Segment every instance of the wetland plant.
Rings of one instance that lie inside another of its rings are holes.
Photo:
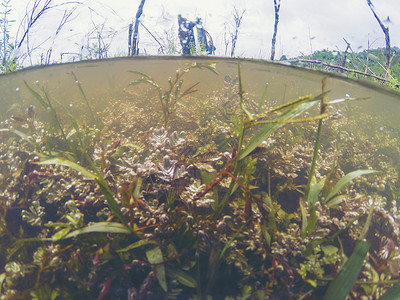
[[[21,137],[0,145],[1,160],[0,227],[1,258],[0,291],[2,296],[17,299],[73,299],[86,297],[101,299],[150,299],[158,297],[207,299],[212,296],[228,299],[300,298],[307,299],[340,297],[353,299],[381,295],[398,282],[400,264],[397,259],[400,234],[396,224],[400,219],[395,212],[396,203],[391,202],[392,212],[385,210],[387,192],[382,188],[368,195],[371,185],[363,175],[392,184],[391,190],[398,189],[396,180],[388,175],[381,180],[372,169],[373,160],[363,160],[362,169],[344,173],[339,167],[354,157],[332,158],[320,142],[322,122],[332,122],[327,107],[354,99],[327,100],[328,93],[322,89],[321,95],[301,97],[286,104],[264,109],[265,96],[255,106],[258,114],[253,114],[249,108],[250,98],[243,91],[241,70],[238,64],[238,117],[232,130],[225,133],[225,138],[208,145],[195,144],[208,129],[200,127],[192,132],[169,132],[169,118],[178,108],[177,104],[182,98],[194,93],[196,84],[183,89],[183,76],[193,68],[207,68],[216,73],[214,64],[193,64],[178,71],[165,91],[150,76],[136,72],[142,77],[134,83],[148,83],[157,89],[163,114],[164,127],[151,128],[133,141],[114,131],[107,134],[102,126],[89,147],[83,141],[86,131],[70,118],[81,148],[78,154],[66,156],[72,145],[60,150],[43,147],[45,140],[34,141],[31,133],[2,128],[0,135]],[[51,124],[47,131],[40,131],[69,143],[71,134],[59,119],[51,100],[26,85],[30,92],[49,111]],[[214,120],[201,125],[216,133],[215,126],[223,127],[223,121]],[[398,144],[398,137],[386,137],[388,144]],[[325,108],[312,116],[311,110],[319,105]],[[344,143],[345,151],[354,151],[352,145]],[[108,135],[114,136],[116,140],[100,140]],[[387,295],[397,294],[396,286]],[[337,165],[328,164],[331,159],[337,161]],[[131,120],[136,120],[133,107]],[[383,165],[385,172],[392,167]],[[13,159],[9,164],[4,157]]]
[[[212,72],[217,75],[216,67],[216,63],[202,63],[194,62],[183,68],[180,68],[176,71],[175,76],[168,77],[168,88],[163,89],[159,84],[155,82],[153,78],[143,73],[136,71],[129,71],[132,73],[142,76],[142,77],[130,83],[130,85],[134,85],[142,83],[146,83],[151,85],[157,90],[162,112],[163,113],[164,127],[168,129],[169,123],[170,115],[175,112],[177,105],[181,99],[197,91],[195,88],[200,82],[190,85],[189,87],[183,88],[183,78],[185,74],[194,69],[206,69]]]

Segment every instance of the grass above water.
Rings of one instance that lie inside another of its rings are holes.
[[[50,106],[50,124],[42,124],[30,116],[17,124],[13,118],[2,123],[1,197],[2,291],[4,297],[48,299],[73,299],[79,297],[121,299],[166,297],[203,299],[208,296],[240,298],[320,298],[327,293],[338,295],[337,287],[345,277],[348,287],[341,295],[353,297],[381,295],[397,282],[399,266],[397,258],[399,239],[396,210],[399,187],[397,173],[399,152],[398,134],[389,130],[379,131],[379,126],[368,138],[361,130],[359,121],[346,114],[353,104],[344,98],[341,105],[342,117],[338,119],[334,101],[328,102],[329,94],[302,97],[280,107],[243,92],[240,69],[236,80],[226,80],[226,89],[212,94],[206,99],[195,99],[199,109],[181,105],[181,97],[169,108],[166,120],[162,97],[151,106],[151,99],[142,99],[148,105],[135,107],[123,102],[110,103],[107,114],[97,125],[88,126],[72,118],[64,123],[58,119],[56,106]],[[45,90],[28,87],[39,102],[51,104]],[[330,109],[310,114],[323,101]],[[366,125],[380,121],[368,116],[362,116]],[[182,95],[194,88],[189,83]]]

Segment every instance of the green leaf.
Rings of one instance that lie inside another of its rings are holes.
[[[1,289],[3,285],[3,283],[6,277],[6,273],[2,273],[1,275],[0,273],[0,293],[2,293],[2,290]]]
[[[343,202],[346,198],[347,197],[343,195],[339,195],[333,198],[329,201],[326,204],[328,208],[334,208],[336,207]]]
[[[111,210],[125,226],[129,229],[129,227],[124,217],[118,204],[114,198],[113,194],[110,188],[104,178],[99,174],[100,176],[96,178],[97,183],[98,183],[103,194],[106,199],[107,203]]]
[[[337,194],[348,184],[354,179],[360,176],[374,173],[378,172],[374,170],[358,170],[349,173],[340,179],[336,184],[331,190],[327,196],[325,200],[325,203],[329,202],[330,199]]]
[[[367,241],[358,241],[352,254],[343,266],[338,275],[329,286],[326,294],[324,300],[344,300],[352,288],[357,279],[362,267],[365,258],[368,252],[370,246]]]
[[[301,212],[302,226],[301,230],[303,237],[306,233],[306,230],[308,226],[308,221],[307,216],[306,205],[304,199],[301,197],[299,201],[300,211]]]
[[[13,128],[2,128],[1,127],[0,132],[9,132],[13,133],[17,135],[22,139],[27,141],[32,144],[34,141],[33,139],[24,133],[20,131]]]
[[[61,165],[69,167],[79,172],[84,176],[89,178],[96,179],[97,177],[96,175],[90,172],[90,171],[74,162],[68,160],[62,157],[57,157],[59,158],[54,158],[41,162],[36,162],[36,164],[43,165]]]
[[[58,228],[56,227],[66,228],[70,228],[71,226],[69,224],[61,222],[53,222],[55,223],[51,222],[50,224],[50,222],[44,225],[47,227],[53,227]]]
[[[160,247],[156,247],[146,251],[146,256],[149,261],[152,265],[154,265],[157,277],[158,280],[160,285],[165,292],[167,292],[167,285],[165,267],[163,260],[163,256]]]
[[[61,239],[64,239],[71,230],[71,228],[64,228],[60,230],[54,234],[53,233],[52,239],[53,241],[57,241]]]
[[[260,113],[263,106],[265,102],[267,95],[268,88],[269,86],[267,82],[265,85],[265,87],[263,93],[260,99],[258,104],[258,108],[257,112]]]
[[[43,107],[45,109],[51,108],[51,106],[47,103],[46,102],[40,94],[35,91],[35,90],[30,87],[26,81],[24,81],[24,82],[26,86],[30,92],[40,103]]]
[[[338,248],[331,245],[321,245],[321,249],[324,253],[325,256],[333,255],[337,253],[338,252]]]
[[[292,119],[312,108],[318,101],[314,99],[314,100],[307,99],[308,101],[300,104],[292,108],[275,119],[277,123],[270,123],[265,126],[257,133],[253,136],[243,150],[239,153],[239,159],[243,159],[248,155],[265,140],[277,130],[282,127],[285,123],[283,121]]]
[[[275,119],[271,120],[255,121],[246,127],[248,128],[252,127],[256,125],[267,124],[289,124],[302,123],[315,121],[323,119],[328,117],[332,115],[330,114],[326,113],[324,114],[320,114],[316,116],[301,118],[294,119],[284,120]]]
[[[399,283],[395,285],[389,290],[378,299],[380,300],[387,300],[400,299],[400,283]]]
[[[317,221],[316,210],[315,205],[310,203],[310,216],[308,220],[308,223],[306,227],[305,232],[307,234],[309,234],[313,232],[316,226]]]
[[[150,79],[151,79],[151,77],[144,73],[138,71],[128,70],[128,72],[139,75],[145,78]]]
[[[76,237],[77,236],[83,234],[98,232],[109,233],[126,234],[130,234],[133,232],[130,230],[124,225],[119,223],[111,222],[99,222],[92,225],[87,226],[74,231],[65,236],[64,239]]]
[[[188,287],[193,288],[197,288],[197,281],[191,276],[188,273],[176,268],[167,267],[167,274],[172,277],[179,281],[182,284]]]
[[[325,183],[325,178],[322,179],[317,183],[314,176],[313,176],[309,191],[307,195],[307,202],[310,203],[315,204],[319,199],[319,194],[323,188]]]
[[[126,252],[133,249],[143,246],[148,245],[152,245],[156,244],[156,242],[149,239],[142,239],[124,248],[118,250],[115,252],[123,253],[121,252]]]
[[[91,163],[91,167],[95,170],[96,174],[91,173],[90,171],[74,162],[61,157],[58,157],[41,162],[37,162],[37,164],[46,165],[54,164],[55,165],[61,165],[69,167],[79,172],[84,176],[90,178],[95,179],[99,185],[102,192],[111,210],[127,228],[129,228],[124,217],[123,217],[122,213],[118,204],[114,198],[113,194],[107,183],[88,156],[87,160]]]

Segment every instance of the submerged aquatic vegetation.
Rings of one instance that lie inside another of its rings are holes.
[[[216,70],[216,63],[201,63],[195,62],[183,68],[176,70],[175,76],[169,77],[168,80],[169,87],[165,89],[155,82],[153,78],[143,73],[136,71],[129,71],[135,74],[142,76],[141,78],[137,80],[130,83],[130,85],[135,85],[141,83],[146,83],[152,86],[157,90],[163,115],[164,123],[164,128],[169,126],[170,115],[175,112],[177,104],[179,103],[182,98],[196,92],[196,87],[200,82],[195,83],[184,89],[183,88],[183,78],[185,74],[194,69],[207,69],[214,73],[214,74],[218,74]]]
[[[111,109],[92,129],[70,117],[69,122],[59,119],[55,105],[50,109],[52,125],[26,119],[24,127],[12,119],[1,122],[0,167],[0,234],[1,252],[0,293],[5,298],[53,298],[142,299],[166,297],[179,299],[217,297],[221,298],[314,299],[337,294],[344,281],[347,288],[339,296],[352,299],[380,297],[399,281],[400,215],[397,210],[400,187],[398,177],[399,137],[390,130],[376,131],[367,140],[347,111],[352,104],[349,99],[328,101],[329,93],[322,91],[320,95],[300,97],[283,105],[277,105],[263,96],[260,101],[244,91],[240,66],[237,79],[230,79],[224,91],[211,93],[208,99],[197,99],[198,109],[185,111],[186,117],[171,118],[184,107],[177,105],[183,97],[194,97],[194,85],[181,93],[182,77],[193,65],[177,72],[176,78],[170,81],[170,93],[158,86],[150,76],[143,74],[139,81],[148,83],[159,91],[163,115],[163,127],[150,122],[154,115],[144,115],[143,110],[118,100],[110,104]],[[37,91],[27,85],[33,96],[41,102],[46,100],[46,90]],[[341,118],[331,118],[338,112],[334,105],[341,102]],[[364,115],[359,117],[367,123],[378,117]],[[326,111],[314,111],[321,103],[328,106]],[[58,142],[48,147],[49,137]]]

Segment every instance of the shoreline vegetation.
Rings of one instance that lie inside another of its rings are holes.
[[[0,12],[0,73],[8,73],[28,66],[93,59],[98,59],[150,53],[145,49],[139,50],[139,37],[141,31],[150,36],[151,40],[158,49],[154,54],[178,55],[182,53],[179,38],[173,28],[166,30],[162,36],[151,31],[141,20],[142,14],[146,12],[146,0],[141,0],[135,17],[130,24],[128,54],[114,54],[110,50],[116,30],[106,27],[106,23],[98,24],[93,20],[93,30],[85,36],[84,40],[77,43],[82,43],[78,51],[56,53],[57,42],[69,23],[73,22],[79,7],[85,7],[92,11],[91,7],[78,1],[36,0],[28,6],[22,19],[17,21],[11,18],[13,0],[1,0],[2,8]],[[271,61],[277,60],[295,65],[313,69],[320,69],[330,72],[338,72],[348,77],[370,79],[397,89],[399,88],[400,68],[400,52],[399,48],[390,44],[389,26],[392,24],[389,17],[383,22],[375,11],[375,7],[371,0],[366,1],[385,38],[385,47],[372,49],[368,40],[368,48],[360,52],[354,51],[351,44],[344,38],[343,39],[346,44],[346,50],[312,50],[310,37],[311,54],[288,58],[283,54],[280,58],[276,58],[275,47],[279,27],[281,0],[273,0],[273,4],[275,19],[273,30],[271,53]],[[223,37],[226,57],[230,52],[230,57],[234,57],[237,45],[240,41],[240,37],[242,25],[246,18],[246,10],[233,7],[232,18],[225,24]],[[53,34],[38,45],[35,44],[35,31],[47,15],[54,13],[54,18],[60,18],[58,26]],[[190,51],[194,56],[208,54],[198,45],[192,45]],[[17,33],[11,33],[11,27],[18,27]],[[44,42],[53,41],[48,45]],[[46,44],[42,49],[41,44]]]

